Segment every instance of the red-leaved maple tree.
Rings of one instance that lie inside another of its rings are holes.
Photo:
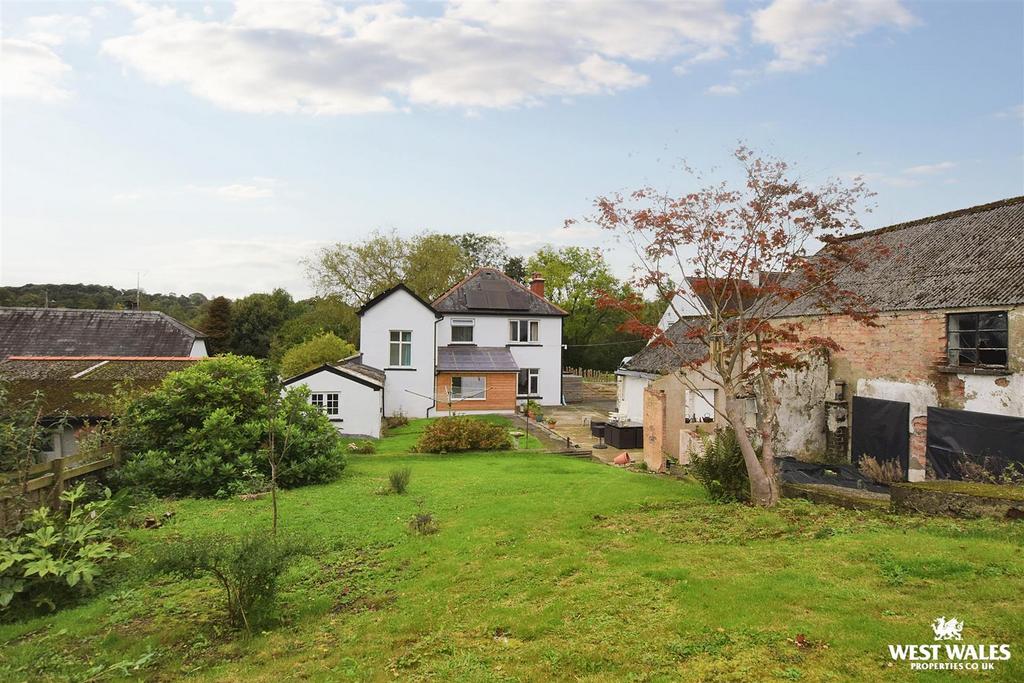
[[[863,297],[843,285],[879,253],[836,238],[862,228],[856,215],[871,194],[859,179],[847,183],[833,179],[812,188],[793,176],[785,161],[759,156],[743,145],[732,154],[743,171],[743,187],[731,187],[724,181],[678,197],[646,187],[626,196],[619,194],[599,197],[587,221],[614,232],[633,248],[637,259],[634,276],[636,292],[653,291],[668,302],[678,320],[674,332],[641,322],[642,301],[638,294],[627,298],[602,297],[602,305],[616,307],[630,314],[626,327],[677,353],[681,371],[672,374],[690,390],[697,390],[690,373],[719,387],[724,399],[724,410],[711,406],[736,432],[750,481],[751,502],[769,507],[779,500],[775,460],[779,400],[776,385],[789,371],[806,368],[812,361],[840,348],[837,343],[812,322],[828,315],[844,315],[871,327],[875,315]],[[757,400],[757,428],[746,428],[745,401],[750,397]],[[707,352],[698,358],[691,351],[695,345]]]

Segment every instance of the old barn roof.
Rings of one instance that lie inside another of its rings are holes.
[[[568,315],[564,310],[533,292],[527,287],[517,282],[495,268],[484,267],[476,270],[461,282],[433,302],[433,309],[442,313],[493,314],[514,315],[518,314],[536,316],[563,316]]]
[[[0,307],[0,360],[9,356],[130,356],[139,357],[168,356],[190,356],[194,341],[205,338],[203,333],[180,322],[163,313],[154,311],[126,311],[50,308],[28,308]]]
[[[872,259],[865,271],[846,274],[837,282],[841,287],[864,296],[870,307],[880,311],[959,308],[981,306],[1004,306],[1024,303],[1024,195],[840,238],[840,242],[855,246],[887,248],[888,255]],[[803,301],[787,309],[786,313],[801,314],[815,313],[813,302]]]
[[[184,357],[133,358],[113,357],[46,357],[16,356],[0,361],[0,380],[8,386],[12,396],[18,399],[28,399],[36,390],[44,394],[44,409],[47,414],[65,413],[79,417],[102,417],[110,414],[108,401],[118,384],[136,389],[147,389],[159,384],[168,373],[181,370],[203,359]]]
[[[667,374],[679,368],[682,364],[700,360],[708,355],[707,347],[704,343],[685,338],[690,326],[706,324],[704,318],[683,318],[670,325],[665,335],[670,343],[650,344],[633,356],[621,366],[620,370],[624,370],[652,374]]]

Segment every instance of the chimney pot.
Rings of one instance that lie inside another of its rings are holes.
[[[534,272],[531,277],[530,286],[531,292],[541,297],[545,297],[545,280],[540,273]]]

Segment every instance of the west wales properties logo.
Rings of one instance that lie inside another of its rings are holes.
[[[1011,660],[1011,650],[1009,644],[989,644],[963,643],[964,622],[960,619],[941,616],[932,621],[933,640],[938,642],[919,644],[888,644],[889,656],[895,661],[907,662],[911,670],[994,670],[997,663]]]

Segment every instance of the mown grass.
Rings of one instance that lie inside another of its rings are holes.
[[[965,621],[964,641],[1010,643],[1015,658],[995,671],[995,681],[1024,678],[1024,525],[993,521],[928,520],[788,501],[771,511],[710,503],[697,485],[559,456],[525,452],[436,456],[404,454],[421,423],[393,431],[377,455],[353,456],[343,478],[332,484],[285,492],[280,500],[282,531],[304,538],[309,552],[285,576],[278,627],[246,638],[225,628],[214,582],[147,578],[126,568],[102,594],[56,615],[0,626],[0,680],[85,680],[89,677],[269,681],[299,678],[316,680],[621,681],[907,680],[912,672],[888,664],[887,643],[932,643],[929,622],[941,615]],[[269,501],[184,500],[160,504],[144,512],[176,514],[161,529],[129,532],[137,556],[180,535],[269,526]],[[411,468],[407,495],[377,495],[394,467]],[[432,512],[440,530],[432,535],[411,534],[407,523],[416,512]],[[920,680],[943,680],[948,674],[920,674]]]

